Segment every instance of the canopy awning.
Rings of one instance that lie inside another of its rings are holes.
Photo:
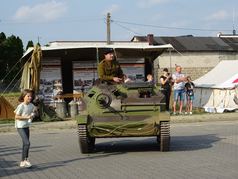
[[[81,44],[54,44],[50,46],[45,46],[41,47],[42,52],[44,57],[47,53],[50,54],[58,52],[62,52],[66,53],[69,51],[77,51],[81,53],[85,53],[85,56],[91,56],[90,59],[95,58],[93,59],[97,60],[97,58],[102,58],[104,51],[109,48],[113,48],[115,52],[117,57],[121,58],[134,57],[147,57],[152,56],[156,58],[158,56],[168,49],[173,49],[173,46],[169,44],[164,45],[152,46],[147,44],[140,44],[132,42],[129,44],[130,43],[124,44],[122,43],[118,44],[106,45],[94,43],[89,45]],[[22,59],[29,58],[32,53],[34,48],[28,48],[28,49],[24,54],[22,58]]]

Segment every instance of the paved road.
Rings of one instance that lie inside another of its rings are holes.
[[[221,121],[219,122],[187,123],[183,124],[172,124],[171,129],[172,133],[171,146],[171,151],[165,153],[157,151],[158,148],[154,138],[97,139],[97,144],[96,153],[88,155],[83,155],[79,153],[76,131],[72,129],[45,131],[38,132],[34,130],[31,136],[31,147],[30,158],[34,167],[31,169],[20,169],[18,166],[21,151],[20,148],[21,142],[19,136],[15,133],[1,133],[0,138],[0,177],[7,178],[79,178],[85,179],[86,178],[94,179],[99,178],[120,178],[136,179],[145,178],[166,178],[170,179],[189,178],[209,179],[218,178],[222,179],[226,178],[237,178],[238,174],[238,121],[229,121],[227,122]]]

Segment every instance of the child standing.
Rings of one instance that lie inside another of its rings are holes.
[[[194,97],[194,92],[193,90],[195,86],[193,82],[192,81],[190,76],[187,77],[187,82],[185,84],[186,100],[187,100],[186,106],[186,110],[185,114],[192,114],[193,103]]]
[[[22,156],[20,164],[20,167],[30,168],[32,166],[28,159],[29,150],[30,146],[30,140],[29,142],[30,132],[29,127],[34,115],[35,106],[31,103],[33,99],[33,91],[28,89],[24,89],[19,99],[19,102],[21,102],[17,107],[15,111],[15,126],[22,140],[23,145],[22,150]]]

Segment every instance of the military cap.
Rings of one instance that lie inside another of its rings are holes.
[[[113,48],[109,48],[104,51],[104,55],[107,55],[109,53],[114,53],[114,49]]]

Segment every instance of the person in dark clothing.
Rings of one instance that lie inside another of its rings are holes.
[[[187,82],[185,84],[185,90],[187,103],[186,104],[186,110],[185,114],[192,114],[193,103],[194,97],[194,92],[193,90],[195,86],[193,82],[192,83],[191,78],[189,75],[187,78]]]
[[[163,73],[160,77],[160,81],[163,89],[162,92],[165,96],[166,106],[166,111],[168,111],[169,113],[170,109],[170,103],[171,87],[172,78],[170,74],[171,73],[169,73],[167,68],[165,68],[163,69]]]

